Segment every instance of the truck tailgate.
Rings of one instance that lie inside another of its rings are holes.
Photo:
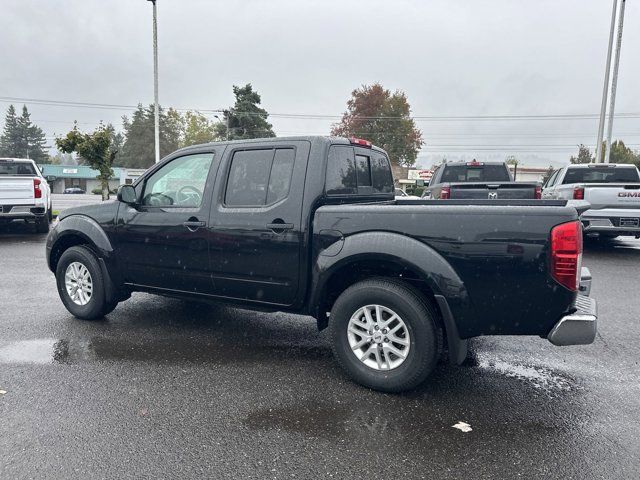
[[[463,183],[450,183],[450,199],[535,199],[536,183],[504,182],[480,183],[467,182]]]
[[[34,203],[34,183],[31,177],[0,177],[0,205],[28,205]]]
[[[640,183],[616,184],[610,183],[594,184],[588,183],[584,185],[584,192],[585,200],[591,204],[593,209],[597,209],[606,207],[625,208],[640,208]]]

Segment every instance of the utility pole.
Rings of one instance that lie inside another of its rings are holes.
[[[609,163],[610,158],[612,130],[614,118],[615,104],[617,85],[619,64],[623,29],[623,24],[626,0],[621,0],[620,11],[618,21],[618,26],[616,47],[615,54],[614,67],[612,81],[610,102],[608,128],[607,134],[605,158],[603,163]]]
[[[159,120],[159,105],[158,82],[158,59],[157,36],[157,13],[156,0],[147,0],[152,2],[153,8],[153,45],[154,67],[154,116],[155,144],[155,163],[160,162],[160,143]]]
[[[601,154],[602,142],[604,131],[604,125],[606,113],[606,106],[609,83],[609,76],[611,68],[611,56],[614,36],[616,15],[618,0],[613,0],[613,9],[612,13],[610,31],[606,62],[605,77],[604,81],[599,122],[598,132],[596,144],[595,156],[594,160],[596,163],[600,162]]]

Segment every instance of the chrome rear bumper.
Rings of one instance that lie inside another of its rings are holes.
[[[590,291],[591,283],[591,276],[587,268],[583,268],[580,286],[580,294],[578,295],[574,304],[576,311],[561,318],[552,329],[547,338],[551,343],[557,346],[580,345],[592,344],[595,339],[597,331],[597,304],[595,300],[587,296]]]

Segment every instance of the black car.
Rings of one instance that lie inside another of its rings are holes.
[[[537,182],[518,182],[514,181],[507,164],[503,162],[479,162],[475,160],[471,162],[449,162],[438,165],[428,185],[423,191],[422,197],[432,199],[461,199],[465,200],[474,199],[541,199],[541,184]]]
[[[582,242],[578,213],[564,201],[516,201],[396,200],[388,154],[364,140],[320,137],[293,137],[214,143],[180,149],[150,169],[132,185],[121,185],[117,201],[64,210],[47,240],[47,263],[56,276],[58,290],[65,307],[79,319],[97,319],[111,312],[134,291],[236,304],[258,310],[294,312],[314,317],[320,330],[329,326],[335,356],[351,377],[364,385],[384,391],[400,391],[416,386],[431,373],[446,344],[450,360],[459,364],[466,356],[466,339],[482,335],[536,335],[559,345],[592,343],[596,333],[595,301],[578,293],[579,287],[586,289],[586,269],[580,269]]]
[[[82,188],[78,187],[67,187],[69,188],[65,188],[63,192],[65,194],[85,194],[86,192]]]

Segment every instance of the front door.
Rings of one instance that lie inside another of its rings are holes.
[[[292,305],[298,292],[301,259],[302,237],[305,230],[302,225],[302,204],[307,160],[311,144],[305,140],[279,143],[268,143],[261,146],[241,147],[227,150],[216,184],[216,195],[210,217],[211,227],[210,248],[216,295],[227,298],[240,299],[279,305]]]
[[[136,206],[120,205],[117,230],[118,244],[127,282],[139,285],[168,290],[175,290],[196,293],[211,293],[212,289],[208,244],[208,218],[215,168],[214,151],[180,156],[163,165],[136,186],[139,202]]]

